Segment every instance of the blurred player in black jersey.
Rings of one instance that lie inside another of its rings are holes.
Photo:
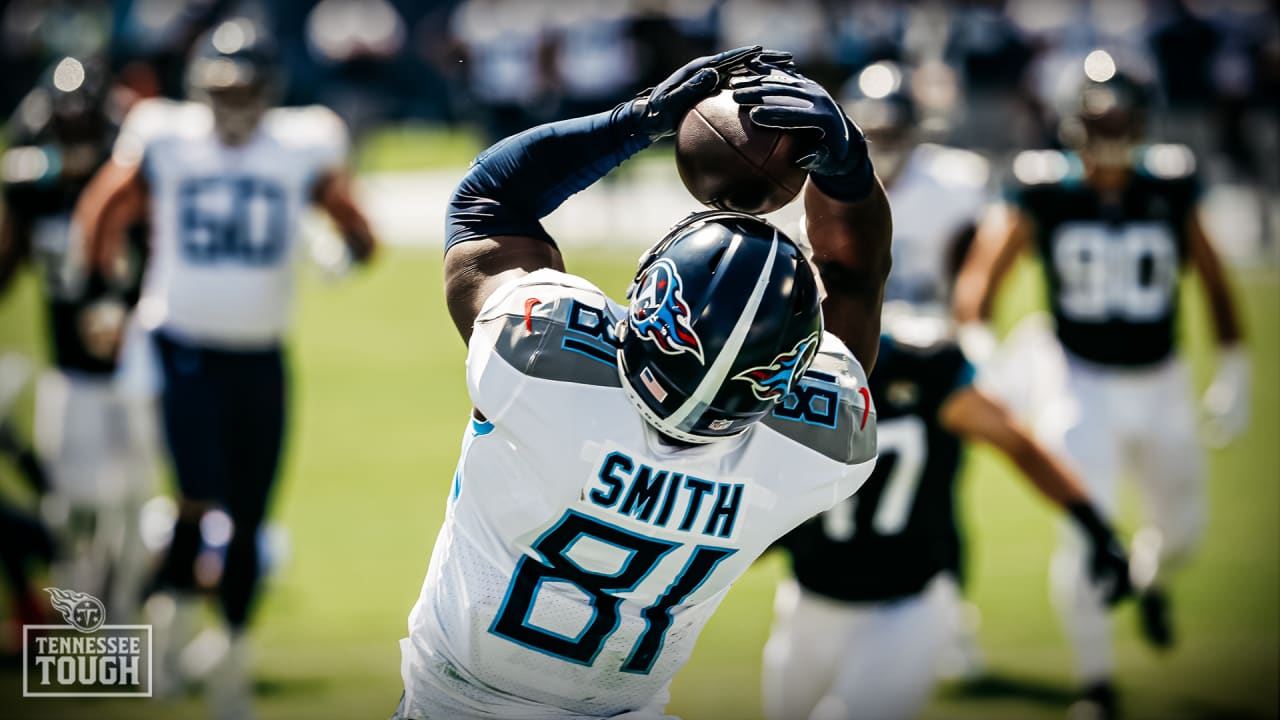
[[[1061,136],[1074,152],[1030,151],[1016,157],[1007,201],[983,220],[956,285],[955,315],[970,346],[988,345],[981,324],[989,315],[992,297],[1019,252],[1033,248],[1044,267],[1057,342],[1065,352],[1065,386],[1058,438],[1105,514],[1115,512],[1117,478],[1125,469],[1133,473],[1144,503],[1144,525],[1133,540],[1131,576],[1139,595],[1144,634],[1158,648],[1173,643],[1164,588],[1168,571],[1185,559],[1199,539],[1204,519],[1203,466],[1187,368],[1174,352],[1181,272],[1188,264],[1198,272],[1207,295],[1219,348],[1217,376],[1204,398],[1209,440],[1223,444],[1245,429],[1248,415],[1249,369],[1235,307],[1221,266],[1197,214],[1199,184],[1191,150],[1177,145],[1140,145],[1150,86],[1119,67],[1109,53],[1092,52],[1081,65],[1061,113]],[[1086,574],[1079,533],[1066,532],[1052,568],[1053,592],[1077,655],[1077,672],[1086,689],[1084,699],[1103,717],[1114,709],[1109,620]]]
[[[20,263],[31,260],[41,276],[53,368],[37,384],[35,445],[49,470],[52,489],[45,513],[66,541],[65,561],[55,568],[55,583],[102,597],[114,621],[133,621],[145,572],[138,518],[140,505],[154,492],[154,453],[145,413],[124,397],[112,380],[127,313],[138,298],[145,238],[139,227],[131,233],[130,249],[110,271],[92,271],[71,243],[71,212],[87,181],[108,157],[118,126],[108,114],[107,80],[96,62],[67,57],[54,64],[18,107],[9,127],[12,146],[3,154],[2,167],[5,212],[0,223],[0,293],[8,288]]]
[[[1084,494],[1083,485],[1065,464],[1036,442],[999,402],[973,385],[974,371],[940,319],[911,313],[887,314],[876,369],[869,379],[871,396],[879,414],[877,467],[858,493],[795,529],[778,544],[789,552],[794,579],[780,585],[775,602],[776,620],[764,654],[765,716],[771,720],[858,718],[885,720],[914,717],[927,702],[936,679],[940,654],[951,640],[956,588],[954,580],[960,571],[960,540],[953,499],[963,440],[989,442],[1016,464],[1041,493],[1068,511],[1089,540],[1089,570],[1114,602],[1128,592],[1127,561],[1110,528]]]

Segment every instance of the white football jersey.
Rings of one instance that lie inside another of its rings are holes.
[[[731,585],[770,544],[798,524],[852,494],[871,473],[875,456],[875,416],[862,368],[840,340],[827,334],[811,367],[772,414],[732,439],[682,449],[665,444],[635,410],[620,385],[613,328],[626,311],[581,277],[541,269],[494,292],[476,320],[466,366],[471,401],[486,420],[469,422],[446,513],[420,597],[409,618],[410,637],[402,641],[405,717],[492,718],[605,717],[654,705],[692,650],[696,637]]]
[[[987,198],[988,163],[980,156],[969,151],[922,143],[912,150],[900,173],[886,189],[891,205],[894,235],[892,252],[893,267],[886,286],[885,299],[919,303],[946,303],[950,280],[947,276],[946,259],[956,237],[969,226],[974,225]]]
[[[140,162],[149,193],[152,251],[138,312],[150,328],[163,328],[191,341],[233,348],[252,348],[277,344],[290,322],[299,222],[306,207],[311,203],[316,179],[344,165],[349,144],[344,123],[325,107],[270,109],[250,142],[240,146],[225,146],[215,137],[211,110],[206,104],[150,100],[139,103],[125,119],[114,155],[122,163]]]

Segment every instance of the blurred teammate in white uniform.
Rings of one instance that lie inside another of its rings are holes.
[[[923,71],[885,61],[870,64],[851,78],[842,90],[842,103],[869,136],[872,156],[890,199],[894,223],[893,268],[886,286],[887,312],[942,319],[948,316],[954,272],[970,246],[978,219],[989,200],[990,167],[985,158],[971,151],[922,141],[925,132],[920,126],[928,121],[916,97],[921,88],[911,82],[911,75]],[[950,620],[955,636],[943,651],[938,670],[943,676],[973,678],[982,673],[983,661],[977,637],[979,610],[964,599],[965,569],[962,531],[956,538],[961,547],[948,574],[961,590],[947,595],[954,601]]]
[[[873,466],[875,418],[860,361],[870,367],[877,349],[878,313],[889,248],[888,210],[859,133],[825,92],[797,74],[765,78],[773,63],[788,69],[789,56],[746,48],[692,61],[645,96],[607,112],[534,128],[486,150],[463,179],[450,205],[445,289],[453,318],[469,344],[466,379],[475,411],[468,425],[445,519],[401,652],[405,693],[395,716],[401,718],[654,718],[663,716],[670,679],[688,659],[697,635],[731,585],[775,538],[857,490]],[[686,218],[643,258],[624,308],[590,283],[565,272],[560,253],[538,219],[673,128],[680,117],[731,71],[738,75],[738,101],[753,105],[752,120],[773,126],[822,128],[824,139],[807,162],[812,175],[804,196],[819,269],[842,282],[820,309],[814,267],[782,232],[753,216],[715,212]],[[765,103],[778,95],[805,101],[786,107]]]
[[[915,311],[933,315],[944,315],[949,300],[954,266],[967,249],[983,208],[988,201],[989,164],[982,156],[970,151],[922,141],[920,112],[905,67],[884,61],[871,64],[853,76],[842,90],[842,105],[869,137],[872,156],[891,203],[894,225],[893,268],[886,286],[886,302],[907,302]]]
[[[103,598],[112,622],[136,623],[148,561],[139,530],[140,507],[155,493],[156,433],[147,410],[128,401],[113,380],[126,317],[139,297],[146,233],[133,226],[116,263],[106,270],[88,267],[73,234],[70,218],[76,202],[95,171],[108,159],[119,126],[109,99],[105,72],[95,61],[66,57],[57,61],[24,100],[9,127],[10,146],[0,161],[6,210],[0,225],[0,294],[6,290],[19,263],[29,260],[39,272],[52,365],[37,384],[35,423],[37,449],[52,481],[43,508],[63,547],[53,568],[53,583]]]
[[[375,246],[367,223],[351,198],[346,168],[347,134],[339,118],[325,108],[269,109],[275,92],[273,49],[263,30],[244,19],[224,21],[197,44],[188,72],[190,90],[201,102],[146,101],[137,105],[126,119],[111,162],[96,177],[78,211],[95,263],[111,263],[124,223],[146,216],[152,230],[152,253],[138,313],[154,347],[163,380],[161,399],[165,435],[181,495],[178,522],[157,582],[163,593],[156,599],[177,603],[172,634],[159,629],[158,664],[171,673],[178,641],[191,608],[190,593],[215,584],[230,641],[221,682],[227,702],[214,702],[217,714],[240,717],[249,712],[244,633],[259,572],[256,538],[276,472],[285,426],[285,367],[282,346],[292,313],[294,262],[299,254],[298,226],[302,212],[312,203],[322,206],[336,223],[355,261],[368,260]],[[197,570],[196,557],[203,547],[222,548],[221,574]]]
[[[997,288],[1020,251],[1031,248],[1043,263],[1056,336],[1065,356],[1065,422],[1058,439],[1090,488],[1090,495],[1108,514],[1114,513],[1120,474],[1132,471],[1143,500],[1144,525],[1133,538],[1130,573],[1138,591],[1144,635],[1155,647],[1168,648],[1174,640],[1168,609],[1166,579],[1194,550],[1204,526],[1203,457],[1186,366],[1176,354],[1176,326],[1182,271],[1190,265],[1203,281],[1219,346],[1219,371],[1204,400],[1210,434],[1223,442],[1244,430],[1248,415],[1249,371],[1236,310],[1224,272],[1198,215],[1199,181],[1190,149],[1172,145],[1140,145],[1151,90],[1143,81],[1121,70],[1106,52],[1096,51],[1068,78],[1061,111],[1062,134],[1076,152],[1034,151],[1016,157],[1006,203],[984,219],[956,285],[956,318],[972,328],[987,318]],[[1079,533],[1067,530],[1052,566],[1053,593],[1076,654],[1076,671],[1084,686],[1083,706],[1105,717],[1116,709],[1109,621],[1094,586],[1085,576]]]

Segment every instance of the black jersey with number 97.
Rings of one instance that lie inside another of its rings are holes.
[[[868,381],[877,413],[878,460],[874,472],[856,494],[796,528],[778,543],[790,553],[793,573],[806,590],[847,602],[879,602],[910,596],[921,591],[941,571],[959,572],[960,548],[953,496],[961,449],[959,438],[943,429],[937,419],[939,408],[954,391],[971,385],[974,370],[954,343],[942,342],[919,348],[883,335],[875,370]]]

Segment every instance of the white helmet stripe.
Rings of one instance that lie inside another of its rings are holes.
[[[768,286],[780,239],[775,229],[765,264],[738,320],[720,351],[697,387],[689,397],[676,411],[666,418],[666,423],[674,427],[686,430],[685,423],[690,417],[696,418],[711,403],[725,381],[739,353],[754,322],[765,291]]]

